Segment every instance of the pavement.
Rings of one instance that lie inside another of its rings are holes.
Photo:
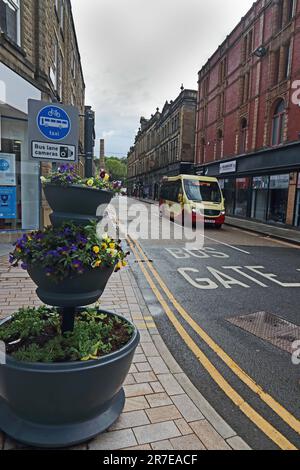
[[[295,228],[289,228],[284,226],[267,224],[260,222],[247,219],[242,219],[235,217],[226,216],[226,225],[242,229],[251,232],[256,233],[280,240],[295,244],[300,245],[300,231]],[[139,201],[147,204],[151,204],[158,205],[158,201],[155,201],[151,199],[144,199],[140,198]]]
[[[89,442],[74,448],[80,450],[231,450],[250,450],[249,446],[224,419],[220,416],[188,378],[170,353],[156,327],[155,321],[144,301],[130,267],[113,275],[102,297],[100,305],[104,309],[123,315],[135,323],[141,334],[141,342],[136,352],[133,363],[125,383],[126,405],[123,413],[119,419],[108,431]],[[18,268],[9,267],[6,256],[0,259],[0,318],[4,318],[23,306],[39,306],[40,302],[35,293],[35,287],[27,273]],[[25,446],[14,441],[0,431],[0,449],[5,450],[25,449]]]

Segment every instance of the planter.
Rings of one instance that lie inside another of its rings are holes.
[[[104,290],[115,268],[116,267],[112,266],[85,270],[83,274],[76,274],[75,272],[73,277],[69,277],[59,282],[55,282],[46,276],[45,272],[42,268],[32,267],[28,268],[28,274],[38,287],[36,292],[41,301],[47,305],[66,308],[84,306],[90,305],[98,301]]]
[[[133,336],[129,343],[120,350],[96,361],[54,364],[38,364],[18,362],[9,357],[6,365],[0,365],[0,417],[1,429],[11,437],[22,443],[43,448],[58,448],[72,446],[86,441],[105,431],[117,420],[123,409],[125,401],[124,393],[122,386],[129,371],[140,337],[138,332],[135,328]],[[4,323],[7,319],[0,323],[0,327]]]
[[[87,225],[92,220],[100,220],[103,218],[106,207],[111,201],[115,193],[109,191],[97,189],[78,187],[80,186],[69,186],[67,187],[48,184],[44,188],[44,193],[48,203],[53,212],[50,216],[51,222],[54,227],[58,227],[65,222],[72,222],[78,225]]]

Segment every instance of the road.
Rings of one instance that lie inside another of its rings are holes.
[[[226,226],[221,231],[206,229],[204,236],[204,246],[199,250],[187,250],[185,241],[173,238],[164,240],[140,239],[131,233],[130,244],[132,249],[131,266],[159,331],[172,354],[193,383],[220,414],[246,441],[253,449],[273,449],[295,447],[300,449],[300,365],[293,364],[291,354],[229,322],[230,318],[262,312],[273,314],[296,325],[300,325],[299,305],[300,301],[300,252],[298,247]],[[151,205],[143,204],[141,212],[141,225],[146,226]],[[129,213],[137,201],[129,200]],[[131,223],[135,219],[132,211],[128,218]],[[157,213],[153,223],[160,223]],[[295,337],[300,339],[299,330]]]

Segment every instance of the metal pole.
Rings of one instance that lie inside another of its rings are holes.
[[[85,109],[85,177],[92,177],[94,173],[93,162],[94,155],[95,133],[95,113],[88,105]]]

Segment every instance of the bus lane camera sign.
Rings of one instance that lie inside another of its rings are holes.
[[[62,105],[59,103],[50,103],[34,100],[28,100],[28,130],[29,150],[30,154],[33,159],[42,161],[65,162],[76,162],[78,158],[79,122],[79,113],[77,107]]]

